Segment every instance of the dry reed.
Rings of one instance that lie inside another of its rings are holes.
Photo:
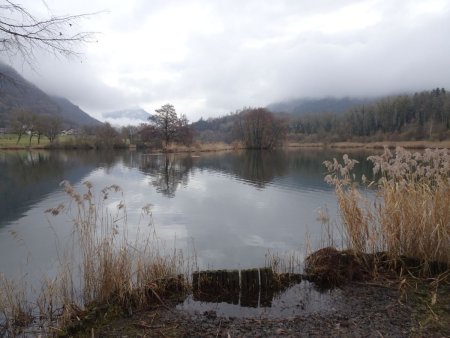
[[[265,265],[263,266],[270,268],[274,273],[279,274],[285,273],[292,274],[301,272],[301,268],[303,257],[299,251],[295,251],[285,252],[282,253],[268,250],[265,255]]]
[[[5,277],[0,277],[0,327],[10,333],[18,327],[32,329],[29,325],[44,327],[44,333],[52,327],[59,330],[76,321],[92,307],[116,306],[129,313],[137,309],[141,309],[162,301],[162,297],[174,292],[183,292],[188,285],[187,278],[183,277],[189,274],[195,263],[176,250],[166,254],[162,242],[159,241],[153,227],[144,232],[138,229],[134,239],[129,239],[127,211],[121,190],[116,184],[105,188],[96,198],[90,181],[84,183],[86,191],[82,193],[78,191],[68,182],[64,181],[62,185],[69,198],[70,203],[46,211],[51,215],[69,214],[74,227],[72,245],[64,251],[64,258],[60,260],[57,275],[51,278],[44,277],[39,291],[30,292],[29,288]],[[149,219],[151,227],[151,208],[148,204],[142,210],[141,221]],[[115,198],[120,197],[117,202],[106,204],[113,193]],[[30,299],[30,295],[35,295],[34,299]]]
[[[328,144],[328,147],[336,149],[349,149],[353,148],[358,149],[379,149],[383,150],[383,148],[396,149],[400,147],[406,149],[410,149],[414,150],[421,149],[423,150],[429,148],[429,149],[442,148],[440,149],[446,148],[446,149],[450,148],[450,143],[448,140],[442,141],[427,141],[390,141],[368,142],[354,142],[350,141],[342,142],[336,142]]]
[[[242,143],[243,142],[235,141],[230,144],[222,142],[196,142],[189,146],[179,144],[171,143],[164,147],[163,151],[168,152],[176,153],[181,152],[208,152],[225,151],[229,151],[243,149],[245,148]]]
[[[344,155],[342,164],[336,160],[324,162],[329,172],[325,179],[335,187],[347,247],[360,252],[373,253],[385,251],[393,258],[408,257],[418,259],[422,264],[422,273],[430,273],[430,266],[437,263],[450,266],[450,152],[445,149],[427,150],[413,153],[398,147],[393,153],[386,147],[384,153],[378,156],[372,156],[367,159],[373,163],[374,180],[368,182],[366,177],[361,178],[363,189],[374,188],[376,194],[373,199],[363,193],[352,171],[357,162]]]

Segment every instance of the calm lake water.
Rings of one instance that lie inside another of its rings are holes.
[[[69,201],[59,184],[63,180],[68,180],[79,190],[84,191],[83,182],[90,181],[97,192],[108,185],[117,184],[122,189],[128,214],[128,226],[132,237],[141,220],[142,206],[152,203],[152,222],[157,235],[170,248],[174,247],[191,252],[195,251],[200,268],[243,268],[264,266],[268,252],[276,253],[281,256],[295,254],[300,257],[305,253],[306,234],[313,245],[320,241],[321,225],[317,218],[318,209],[327,206],[331,218],[337,218],[334,191],[323,180],[325,171],[322,161],[343,155],[327,150],[297,150],[229,152],[215,153],[155,155],[138,152],[98,152],[94,151],[74,152],[0,152],[0,272],[10,276],[38,275],[52,271],[61,252],[56,243],[70,236],[72,229],[69,215],[53,217],[43,211]],[[369,154],[356,153],[351,155],[362,162],[361,170],[367,170],[364,160]],[[105,202],[112,205],[122,198],[120,194]]]

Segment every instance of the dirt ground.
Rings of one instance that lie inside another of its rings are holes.
[[[307,312],[284,318],[266,318],[262,316],[250,318],[241,318],[219,315],[213,310],[195,313],[191,313],[172,307],[161,306],[148,311],[134,314],[128,318],[109,320],[80,332],[77,336],[116,337],[441,337],[450,336],[450,287],[445,288],[435,297],[423,286],[410,287],[409,291],[405,291],[400,282],[391,284],[371,282],[372,283],[352,283],[340,288],[335,297],[335,301],[327,311]]]

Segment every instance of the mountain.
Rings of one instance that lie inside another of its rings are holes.
[[[353,98],[349,97],[341,98],[328,97],[326,98],[315,99],[309,98],[304,98],[296,99],[269,104],[267,109],[275,113],[279,113],[283,112],[298,116],[313,113],[331,112],[332,113],[342,113],[353,107],[373,102],[376,99],[364,98]]]
[[[83,125],[97,125],[102,123],[93,118],[66,99],[57,97],[51,97],[45,93],[36,86],[22,77],[16,70],[6,64],[0,63],[0,127],[8,127],[12,115],[15,109],[21,108],[29,110],[39,115],[45,115],[58,116],[64,121],[67,127],[75,127]]]
[[[151,114],[141,108],[138,107],[116,111],[103,113],[102,118],[114,125],[135,125],[147,122]]]
[[[116,111],[104,113],[102,114],[103,118],[117,119],[122,118],[136,119],[137,120],[147,121],[150,116],[150,114],[143,109],[138,107],[134,108]]]
[[[98,125],[102,123],[95,119],[68,100],[68,99],[60,97],[54,96],[49,97],[56,103],[60,110],[63,120],[70,122],[76,125]]]

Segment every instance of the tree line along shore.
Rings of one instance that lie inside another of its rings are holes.
[[[335,148],[363,148],[394,147],[398,145],[408,148],[447,147],[450,139],[450,94],[444,89],[437,88],[430,91],[424,91],[410,95],[400,95],[382,98],[371,102],[354,106],[343,113],[332,113],[328,112],[298,115],[284,112],[273,113],[266,108],[246,108],[218,118],[201,119],[196,122],[190,123],[184,114],[178,114],[173,105],[167,104],[156,110],[144,124],[115,127],[108,123],[92,126],[70,127],[62,120],[54,116],[34,113],[29,109],[19,108],[14,111],[8,125],[0,130],[0,147],[9,149],[20,148],[125,148],[129,147],[148,148],[169,151],[200,151],[204,149],[233,149],[237,148],[268,149],[283,146],[325,146]]]

